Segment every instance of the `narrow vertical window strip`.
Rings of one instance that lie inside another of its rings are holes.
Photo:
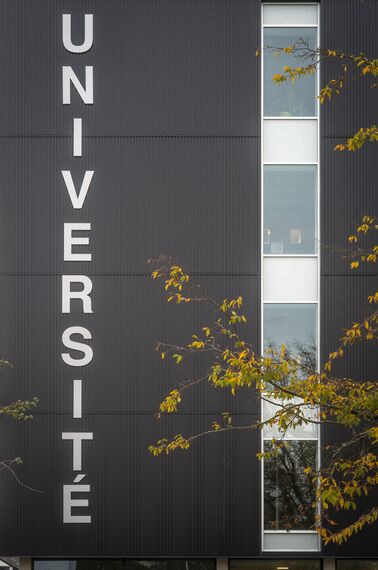
[[[268,34],[271,38],[285,36],[301,31],[314,41],[314,45],[319,44],[319,7],[318,3],[284,4],[280,5],[266,3],[262,5],[261,62],[261,144],[264,151],[268,142],[265,130],[266,118],[275,118],[278,130],[283,134],[286,125],[293,124],[299,119],[303,121],[317,121],[316,134],[310,135],[310,143],[316,150],[316,158],[309,161],[305,159],[297,161],[288,156],[279,161],[281,167],[299,162],[300,166],[315,164],[317,171],[317,179],[314,186],[314,211],[313,238],[314,248],[309,248],[308,241],[304,247],[306,252],[297,257],[305,257],[311,255],[317,259],[317,283],[313,285],[317,291],[317,301],[315,305],[315,320],[314,343],[317,348],[314,357],[314,367],[319,369],[320,360],[319,353],[319,293],[320,289],[319,266],[319,158],[319,103],[316,97],[319,90],[319,78],[317,74],[312,85],[308,82],[307,89],[298,90],[299,96],[291,89],[287,90],[286,99],[281,97],[281,102],[272,102],[278,109],[265,108],[264,90],[269,80],[264,58],[265,30],[271,28]],[[268,161],[274,168],[274,162],[267,160],[266,152],[262,151],[261,168],[261,262],[262,266],[261,275],[261,350],[264,351],[267,327],[264,321],[264,278],[264,256],[271,255],[278,258],[284,258],[290,254],[283,250],[302,245],[301,228],[294,228],[284,240],[279,239],[275,245],[273,253],[268,253],[272,240],[272,229],[266,223],[264,215],[264,166]],[[277,550],[298,551],[302,550],[315,551],[319,550],[319,540],[314,532],[303,540],[303,530],[286,530],[282,532],[264,530],[264,489],[262,495],[262,540],[263,550],[272,551]],[[316,446],[315,461],[319,462],[319,434],[296,438],[294,434],[286,439],[296,446],[301,441]],[[269,433],[263,431],[261,437],[262,450],[269,442]],[[312,102],[305,100],[310,91],[313,91]],[[264,22],[264,7],[268,9],[268,16]],[[264,463],[261,464],[262,478],[264,483]],[[299,541],[295,537],[296,531],[302,533]],[[279,86],[274,85],[268,87],[279,89]],[[280,14],[274,14],[277,8]],[[279,243],[287,241],[282,243],[281,252]],[[269,237],[267,229],[271,230]]]

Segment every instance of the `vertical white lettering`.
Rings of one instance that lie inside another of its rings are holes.
[[[82,380],[73,380],[73,418],[77,419],[81,419],[82,417]]]
[[[61,171],[72,205],[74,209],[82,209],[95,171],[86,171],[83,178],[79,192],[77,193],[73,180],[71,172],[63,170],[65,171]]]
[[[62,105],[71,105],[71,92],[73,87],[77,94],[73,96],[76,102],[78,98],[86,105],[92,105],[94,101],[94,75],[93,66],[85,66],[78,75],[70,65],[62,65]],[[64,363],[73,367],[82,367],[90,364],[93,358],[93,351],[91,345],[81,341],[93,339],[91,333],[87,328],[80,326],[70,326],[62,334],[62,343],[68,352],[61,352],[61,357]],[[71,300],[80,301],[83,314],[92,314],[92,303],[91,294],[93,286],[91,279],[84,275],[62,275],[62,286],[61,309],[63,314],[71,314]],[[77,474],[72,484],[63,484],[63,523],[91,523],[91,515],[76,514],[78,508],[89,507],[89,499],[73,499],[75,493],[90,493],[91,488],[89,484],[81,484],[86,474]],[[77,238],[75,232],[91,232],[91,223],[76,223],[64,223],[64,261],[90,262],[93,256],[85,246],[90,246],[90,234]],[[94,41],[93,14],[84,14],[84,20],[80,19],[81,32],[74,44],[72,36],[72,14],[62,14],[62,38],[64,49],[73,54],[83,54],[91,49]],[[94,175],[94,170],[87,170],[81,179],[74,181],[70,170],[61,170],[62,175],[73,210],[82,210]],[[62,432],[62,440],[72,440],[73,472],[81,471],[82,463],[82,441],[93,440],[93,432]],[[82,118],[76,117],[73,120],[73,130],[72,151],[73,157],[83,157],[83,131]],[[82,379],[74,379],[72,386],[72,418],[82,419]]]
[[[75,484],[73,485],[63,485],[63,523],[91,523],[91,515],[72,515],[72,507],[88,507],[90,502],[86,499],[72,499],[72,493],[90,493],[90,485],[81,485]],[[79,475],[75,478],[74,483],[80,482],[86,475]]]
[[[82,305],[83,313],[92,313],[92,305],[90,296],[89,296],[92,290],[92,282],[90,278],[84,275],[62,275],[62,313],[70,314],[71,310],[71,299],[82,300]],[[82,289],[78,291],[72,291],[70,285],[74,283],[78,283],[83,285]]]
[[[82,440],[93,440],[93,432],[62,432],[62,440],[72,440],[73,444],[73,471],[81,471],[82,465]]]
[[[72,53],[83,53],[87,51],[92,47],[93,43],[93,14],[84,14],[84,39],[82,44],[76,45],[72,43],[71,30],[71,14],[62,14],[62,34],[63,44],[66,50]]]
[[[91,223],[64,223],[64,261],[91,261],[92,257],[91,253],[72,253],[72,246],[76,245],[89,246],[89,237],[73,237],[72,234],[73,231],[90,231],[91,227]]]
[[[73,121],[73,156],[76,157],[81,157],[82,155],[82,119],[80,118],[74,118]]]
[[[88,365],[93,360],[93,350],[89,345],[71,339],[71,335],[81,335],[86,340],[92,339],[90,331],[84,327],[78,326],[72,326],[65,330],[62,335],[62,342],[65,347],[71,350],[82,352],[83,356],[79,358],[74,358],[68,353],[61,353],[62,360],[68,365],[80,367]]]
[[[63,99],[63,104],[71,104],[71,82],[85,104],[93,104],[94,100],[93,93],[93,66],[85,66],[85,89],[83,86],[71,66],[62,66]]]

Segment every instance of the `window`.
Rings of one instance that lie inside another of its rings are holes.
[[[111,560],[101,559],[81,559],[77,560],[38,560],[34,561],[34,570],[215,570],[215,559],[195,559],[191,560],[179,559],[140,560],[118,559]]]
[[[317,348],[316,344],[317,332],[317,304],[265,304],[264,309],[264,344],[265,348],[271,348],[274,350],[280,350],[283,343],[291,354],[299,357],[302,364],[316,370],[316,360]]]
[[[316,250],[317,206],[317,167],[310,165],[264,165],[264,254],[314,254]]]
[[[264,460],[264,530],[308,530],[314,527],[316,510],[314,506],[315,496],[315,490],[311,478],[303,472],[306,467],[316,468],[317,448],[317,441],[285,441],[283,447],[278,450],[276,454]],[[269,452],[272,448],[272,443],[267,440],[264,444],[264,451]]]
[[[378,570],[378,560],[337,560],[336,570]]]
[[[296,427],[295,429],[288,429],[285,433],[285,439],[316,439],[318,435],[318,427],[317,423],[308,422]],[[263,401],[263,420],[266,421],[273,417],[280,409],[280,402],[276,400],[272,399]],[[283,436],[276,426],[265,425],[264,428],[264,439],[270,440],[272,438],[278,438]],[[314,421],[318,421],[318,413],[317,408],[309,406],[303,409],[303,410],[307,418]],[[295,398],[291,401],[295,403],[299,401],[299,398]]]
[[[271,5],[267,3],[264,6],[264,25],[292,25],[296,24],[303,25],[318,25],[318,8],[316,4],[282,4],[282,7],[276,3]]]
[[[269,560],[230,560],[229,566],[230,570],[321,570],[321,560],[309,560],[311,559],[301,560],[296,559],[294,560],[283,559]]]
[[[262,8],[262,175],[262,293],[263,313],[261,350],[266,353],[269,348],[280,352],[282,345],[303,365],[297,372],[301,377],[318,368],[319,250],[318,246],[319,234],[318,206],[319,200],[319,128],[317,92],[319,88],[318,73],[278,84],[272,81],[273,75],[284,72],[284,66],[297,67],[307,64],[302,57],[308,48],[315,49],[318,45],[319,4],[315,2],[264,2]],[[312,481],[302,470],[307,466],[317,467],[319,429],[315,422],[285,431],[284,436],[275,427],[265,426],[262,431],[262,447],[267,452],[273,438],[281,437],[285,446],[271,457],[265,457],[262,466],[264,486],[262,501],[263,550],[267,552],[319,551],[320,543],[315,527],[315,491]],[[262,415],[264,419],[272,418],[281,402],[274,400],[262,403]],[[303,411],[309,420],[317,418],[318,410],[310,407]],[[290,45],[295,47],[294,52],[287,54],[280,50]],[[307,562],[299,568],[311,568]],[[295,568],[291,562],[283,568]]]
[[[302,65],[303,60],[300,56],[304,53],[301,47],[307,46],[313,50],[317,44],[317,28],[304,28],[264,27],[264,116],[281,117],[312,117],[316,115],[316,79],[315,75],[306,76],[295,82],[286,81],[278,85],[271,80],[276,73],[282,73],[284,66],[296,67]],[[288,47],[295,44],[299,50],[293,54],[286,54],[277,55],[274,48]]]

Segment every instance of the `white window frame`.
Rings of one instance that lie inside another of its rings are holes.
[[[260,248],[261,278],[260,286],[261,294],[260,334],[261,342],[260,350],[262,355],[264,350],[264,282],[263,265],[264,257],[277,256],[277,254],[264,254],[264,165],[290,165],[317,165],[317,219],[316,223],[318,244],[320,243],[320,180],[321,176],[320,167],[320,104],[317,100],[315,117],[280,117],[264,116],[264,27],[291,28],[317,28],[317,45],[320,46],[320,2],[261,2],[261,44],[260,48],[261,58],[261,70],[260,74],[261,86],[260,102],[261,132],[261,170],[260,174],[261,202],[261,210],[260,214],[261,224]],[[264,162],[263,150],[264,146],[264,119],[287,120],[306,120],[317,121],[317,162],[272,163]],[[285,5],[316,5],[318,11],[316,24],[264,24],[264,5],[276,5],[281,6]],[[264,461],[261,460],[261,480],[262,484],[261,493],[261,551],[266,552],[320,552],[320,538],[318,537],[316,549],[264,549],[264,534],[271,534],[316,534],[316,531],[308,530],[296,531],[264,530]],[[318,292],[317,307],[317,366],[320,370],[320,297],[321,293],[320,282],[320,250],[319,244],[315,254],[298,254],[299,257],[314,257],[318,258],[317,285]],[[319,428],[317,438],[290,438],[291,441],[298,440],[318,441],[317,458],[318,468],[320,464],[320,451],[321,445]],[[316,93],[320,92],[320,76],[318,68],[316,75]],[[263,442],[272,438],[265,439],[261,429],[261,450],[265,449]],[[290,257],[287,253],[279,256]],[[262,418],[262,402],[260,410]],[[320,511],[320,506],[318,506],[318,514]]]

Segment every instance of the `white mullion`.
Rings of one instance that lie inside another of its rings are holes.
[[[289,254],[270,254],[264,253],[263,256],[265,258],[312,258],[316,258],[319,256],[316,254]]]
[[[320,216],[320,194],[321,190],[320,186],[321,174],[321,168],[320,164],[321,160],[320,151],[320,102],[318,97],[320,90],[320,64],[319,64],[316,76],[317,100],[317,105],[318,127],[317,131],[318,143],[318,151],[317,184],[317,239],[318,245],[317,249],[318,263],[318,284],[317,282],[318,296],[317,325],[317,342],[318,346],[317,355],[317,360],[318,372],[320,372],[321,363],[320,346],[321,348],[320,319],[320,304],[321,286],[320,271],[321,267],[320,250],[320,231],[321,227]],[[317,468],[320,469],[321,463],[321,430],[319,425],[318,433],[317,460]],[[317,20],[318,24],[317,29],[317,47],[320,48],[320,4],[318,4],[317,11]],[[317,515],[321,514],[321,506],[319,500],[316,503],[316,513]],[[318,550],[321,551],[321,544],[320,537],[318,534]]]
[[[309,115],[303,116],[300,115],[296,116],[291,115],[289,116],[281,116],[267,115],[263,117],[265,121],[274,120],[274,121],[278,120],[282,120],[286,121],[291,120],[309,120],[313,121],[318,120],[318,117],[314,115],[315,116],[307,116]]]
[[[318,166],[318,161],[310,162],[297,162],[299,161],[291,162],[280,162],[276,161],[272,162],[266,161],[264,163],[263,161],[263,166],[314,166]]]
[[[260,284],[261,303],[260,312],[260,331],[261,337],[260,341],[261,355],[264,353],[264,274],[263,270],[264,230],[264,4],[261,3],[261,74],[261,99],[260,104],[261,108],[260,119],[261,139],[260,180],[261,196],[260,194],[261,207],[260,218],[261,222],[260,265],[260,271],[261,275]],[[264,513],[264,497],[265,493],[264,476],[264,461],[262,458],[260,467],[261,481],[261,550],[264,551],[264,534],[265,530]],[[264,428],[262,428],[260,434],[260,448],[262,453],[264,453]],[[263,400],[260,400],[260,407],[261,421],[263,418]]]
[[[262,29],[269,28],[296,28],[318,28],[318,24],[265,24]]]
[[[264,2],[262,3],[262,7],[264,6],[268,6],[273,5],[280,6],[284,5],[291,6],[318,6],[320,2],[275,2],[267,1],[269,2]]]

